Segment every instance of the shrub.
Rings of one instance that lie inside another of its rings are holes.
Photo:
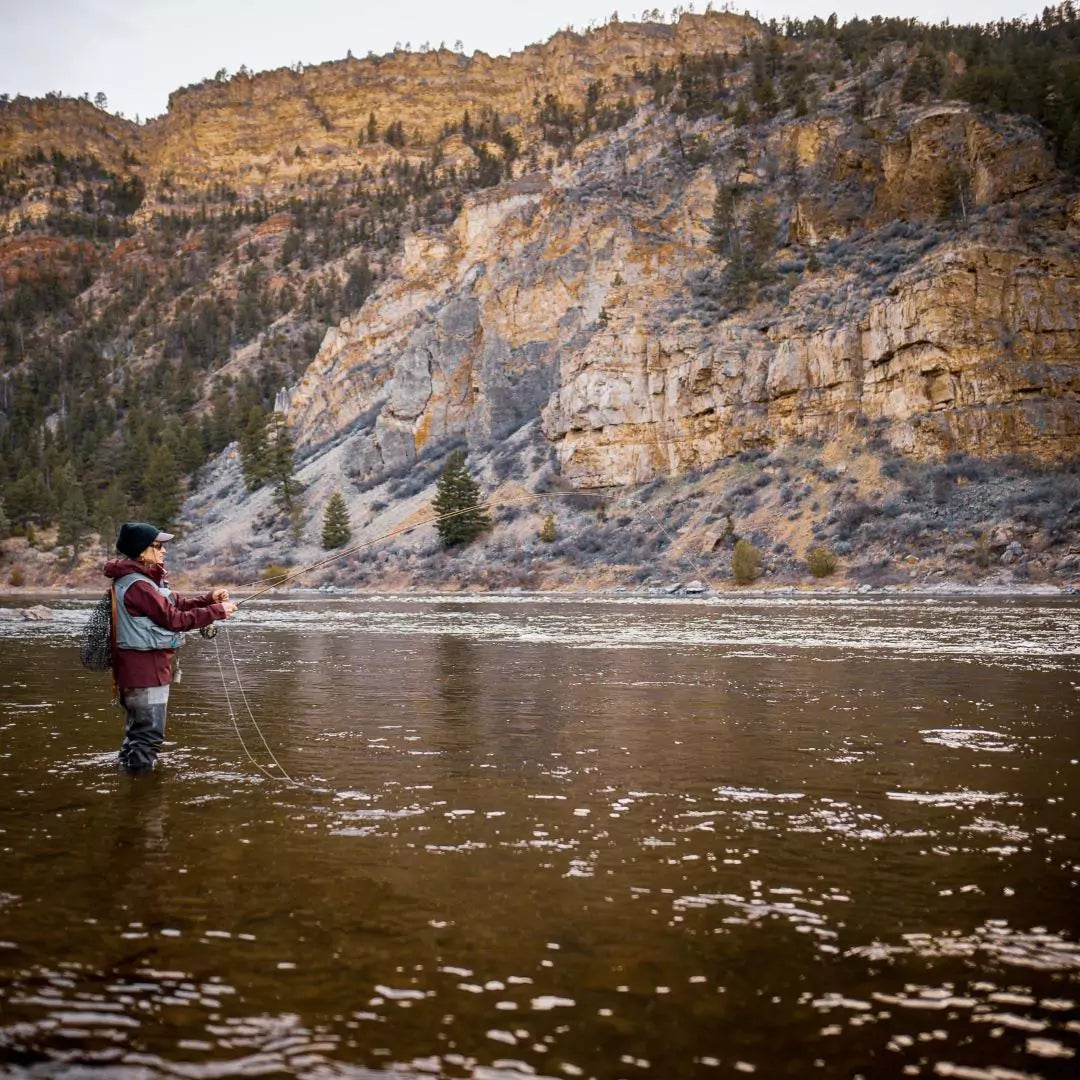
[[[279,578],[287,577],[290,573],[290,568],[277,563],[270,563],[262,571],[261,576],[266,582],[271,582]]]
[[[557,533],[554,513],[549,513],[544,519],[543,523],[539,532],[539,540],[545,543],[554,543],[557,537]]]
[[[812,575],[816,578],[824,578],[834,573],[837,567],[837,557],[831,550],[823,546],[815,546],[809,550],[806,557],[807,565]]]
[[[878,513],[876,509],[861,500],[845,507],[840,511],[836,527],[836,538],[841,539],[850,539],[854,532],[868,519]]]
[[[896,532],[901,539],[908,540],[918,537],[926,527],[926,523],[921,515],[917,513],[905,513],[898,519]]]
[[[430,486],[432,477],[427,471],[417,469],[411,474],[397,481],[392,485],[388,485],[389,492],[398,498],[408,498],[424,490]]]
[[[1063,537],[1075,531],[1080,524],[1080,478],[1065,473],[1044,477],[1028,486],[1021,486],[1020,490],[1008,500],[1008,505],[1017,519],[1044,530],[1053,537]]]
[[[946,471],[934,471],[931,480],[931,498],[936,505],[943,506],[949,502],[955,485],[954,479]]]
[[[733,576],[738,584],[748,584],[757,578],[761,571],[762,554],[760,550],[747,540],[741,539],[736,542],[731,561]]]
[[[958,453],[953,453],[946,459],[945,470],[950,479],[962,479],[972,482],[986,481],[992,477],[992,469],[985,461]]]
[[[724,499],[728,502],[733,502],[753,493],[755,489],[752,481],[748,480],[743,480],[727,488],[724,493]]]
[[[26,580],[25,571],[21,565],[15,565],[10,572],[9,583],[14,587],[20,587],[24,585]]]

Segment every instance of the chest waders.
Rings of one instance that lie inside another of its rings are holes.
[[[118,760],[121,766],[130,772],[140,772],[153,768],[164,738],[169,690],[168,684],[143,687],[120,687],[119,700],[125,711],[125,733]],[[171,591],[159,585],[147,576],[135,573],[119,578],[113,585],[115,648],[139,651],[175,650],[182,643],[183,635],[159,626],[146,616],[133,616],[126,609],[124,600],[127,590],[137,581],[146,581],[171,603]]]

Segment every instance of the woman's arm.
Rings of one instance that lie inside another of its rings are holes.
[[[208,593],[190,597],[172,592],[172,600],[180,610],[185,611],[214,604],[219,604],[229,600],[228,590],[219,588]]]
[[[220,603],[212,602],[208,593],[205,597],[185,598],[186,606],[176,603],[171,603],[151,585],[142,581],[135,581],[127,591],[124,598],[125,608],[133,615],[144,615],[159,626],[172,631],[179,632],[201,628],[217,620],[227,618],[226,608]],[[204,601],[197,605],[192,601]]]

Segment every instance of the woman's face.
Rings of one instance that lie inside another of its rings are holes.
[[[139,555],[139,561],[155,565],[164,565],[166,553],[166,544],[158,541],[155,541]]]

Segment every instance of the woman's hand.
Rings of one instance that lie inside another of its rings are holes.
[[[227,589],[216,589],[211,592],[211,600],[215,603],[223,603],[229,601],[229,593]]]
[[[237,605],[234,603],[226,601],[222,605],[225,614],[225,618],[227,618],[237,610]]]

